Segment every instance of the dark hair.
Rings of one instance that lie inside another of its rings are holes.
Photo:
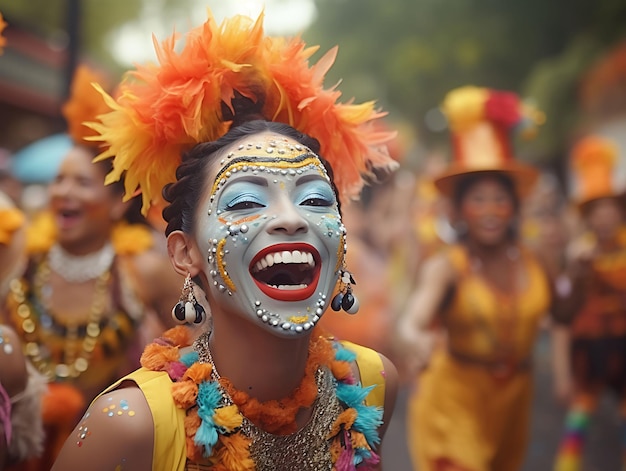
[[[74,147],[84,150],[90,157],[91,161],[100,153],[101,149],[92,145],[74,142]],[[105,159],[97,162],[93,162],[97,168],[99,168],[104,176],[110,173],[113,169],[113,163],[112,159]],[[124,195],[124,183],[122,178],[118,181],[105,186],[111,189],[112,192],[117,195]]]
[[[169,204],[163,211],[163,216],[167,224],[165,232],[166,236],[177,230],[181,230],[186,233],[191,233],[194,227],[194,218],[200,198],[204,191],[206,182],[207,168],[213,161],[212,157],[221,149],[230,145],[241,138],[266,131],[271,131],[293,139],[306,146],[319,156],[320,144],[317,140],[300,132],[286,124],[257,119],[234,126],[223,136],[215,141],[198,144],[189,151],[183,155],[182,161],[176,171],[176,182],[166,185],[163,191],[163,196]],[[320,157],[332,181],[333,177],[332,170],[329,164]],[[333,189],[338,198],[337,191],[333,183]]]
[[[453,199],[454,208],[459,209],[464,198],[471,188],[480,181],[490,177],[501,185],[510,196],[514,206],[515,212],[518,212],[520,207],[520,200],[514,182],[511,177],[504,173],[495,171],[483,171],[471,173],[461,178],[454,188]]]
[[[595,207],[597,207],[599,202],[605,200],[610,200],[614,201],[616,205],[624,216],[626,216],[626,194],[616,194],[618,195],[607,196],[593,199],[586,201],[579,205],[579,211],[583,218],[588,218],[591,213]]]

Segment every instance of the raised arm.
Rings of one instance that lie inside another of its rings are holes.
[[[151,412],[147,402],[141,390],[128,382],[128,387],[122,387],[102,395],[94,401],[65,443],[51,471],[61,471],[79,469],[89,469],[93,471],[107,471],[131,469],[137,471],[151,471],[154,442],[154,430]]]

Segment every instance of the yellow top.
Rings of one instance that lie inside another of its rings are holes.
[[[436,350],[428,367],[418,380],[416,391],[409,401],[408,437],[413,463],[422,471],[436,471],[443,462],[468,470],[485,470],[512,471],[520,469],[525,454],[529,422],[529,412],[532,396],[532,378],[528,366],[539,321],[548,308],[550,294],[547,279],[536,259],[528,252],[520,250],[520,261],[523,265],[523,287],[516,293],[502,293],[485,278],[478,269],[472,268],[467,250],[461,246],[453,246],[445,249],[458,275],[453,297],[441,317],[448,334],[448,347]]]
[[[521,361],[527,359],[531,354],[538,324],[548,307],[550,296],[549,285],[545,274],[537,261],[525,250],[520,250],[521,261],[524,265],[525,279],[524,286],[516,293],[504,293],[494,286],[476,270],[472,270],[467,250],[463,246],[458,245],[448,248],[448,254],[452,263],[460,276],[450,305],[443,314],[443,321],[448,332],[448,342],[450,351],[482,360],[499,360],[503,354]]]
[[[186,447],[184,422],[185,416],[185,411],[176,407],[171,392],[172,382],[166,372],[154,371],[145,368],[141,368],[121,379],[108,388],[105,392],[116,389],[124,381],[131,380],[142,390],[151,411],[154,425],[154,442],[152,466],[153,471],[184,471],[186,462]]]
[[[132,381],[142,390],[151,411],[154,425],[154,442],[152,471],[184,471],[186,464],[186,447],[184,422],[185,418],[185,411],[176,407],[171,392],[172,381],[166,372],[149,370],[145,368],[140,368],[110,386],[105,392],[116,389],[124,381]],[[385,394],[385,384],[382,360],[376,351],[348,342],[341,342],[345,348],[354,352],[363,387],[375,385],[365,401],[366,405],[383,407]]]
[[[362,387],[368,387],[374,384],[374,387],[365,399],[365,405],[372,406],[383,407],[385,396],[385,382],[383,365],[379,354],[374,350],[346,341],[341,341],[341,344],[347,349],[355,353],[357,357],[356,361],[359,371]]]

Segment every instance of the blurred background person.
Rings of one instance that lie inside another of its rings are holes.
[[[35,370],[22,353],[18,336],[9,326],[0,323],[0,470],[41,453],[44,437],[41,418],[41,397],[45,390],[45,379]],[[9,280],[23,264],[25,237],[24,227],[25,217],[6,194],[0,192],[0,293],[6,293]]]
[[[569,410],[566,419],[565,429],[554,469],[556,471],[581,471],[583,464],[584,447],[591,417],[594,413],[602,396],[606,393],[612,393],[619,403],[618,407],[622,428],[622,444],[626,458],[626,229],[624,217],[626,198],[623,189],[619,189],[616,180],[616,166],[620,157],[616,143],[599,135],[590,135],[578,141],[572,150],[570,163],[575,184],[572,199],[578,209],[586,230],[573,240],[567,249],[567,272],[559,293],[567,302],[568,309],[560,320],[555,345],[555,386],[558,397],[567,402]]]
[[[441,193],[452,199],[453,225],[459,234],[458,242],[434,254],[423,264],[417,283],[398,326],[398,335],[405,348],[406,361],[415,368],[427,366],[419,378],[408,411],[409,448],[415,468],[421,471],[514,471],[520,468],[525,455],[531,403],[531,355],[539,323],[551,304],[551,288],[544,269],[534,255],[520,243],[518,231],[521,199],[533,188],[538,171],[515,160],[510,135],[514,127],[530,129],[542,118],[537,112],[525,108],[515,94],[469,86],[452,90],[444,100],[443,109],[449,121],[454,148],[454,163],[434,182]],[[442,335],[432,338],[435,326]]]
[[[0,317],[0,471],[7,466],[41,454],[44,437],[41,418],[41,398],[45,388],[45,380],[28,361],[20,348],[19,340],[13,329],[3,323]],[[0,299],[6,295],[9,282],[23,267],[25,259],[24,253],[25,239],[25,215],[15,206],[19,196],[20,186],[10,173],[11,163],[8,150],[0,149]],[[0,12],[0,56],[6,41],[1,34],[6,25]]]
[[[104,101],[90,83],[102,80],[86,67],[79,67],[73,84],[72,97],[63,109],[75,144],[63,159],[55,179],[49,186],[49,210],[31,222],[27,247],[28,261],[22,274],[11,281],[5,304],[5,318],[13,327],[29,360],[50,381],[43,403],[43,418],[46,430],[46,449],[41,457],[24,465],[24,469],[49,469],[58,450],[96,393],[115,379],[136,367],[143,344],[162,330],[163,325],[174,325],[169,313],[180,297],[176,287],[180,282],[163,253],[153,249],[154,233],[148,225],[128,223],[130,205],[122,202],[123,184],[104,186],[105,175],[112,169],[109,163],[92,163],[98,149],[83,140],[91,131],[81,123],[94,119]]]

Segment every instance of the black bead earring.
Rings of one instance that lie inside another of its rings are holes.
[[[198,324],[202,323],[206,315],[205,310],[201,304],[197,300],[193,289],[194,285],[190,274],[187,274],[179,301],[175,305],[172,310],[172,318],[178,323],[182,324],[189,323]]]
[[[331,302],[331,308],[335,311],[339,311],[342,309],[350,314],[357,314],[359,307],[359,302],[352,290],[352,285],[357,285],[352,275],[346,270],[340,270],[340,289]]]

